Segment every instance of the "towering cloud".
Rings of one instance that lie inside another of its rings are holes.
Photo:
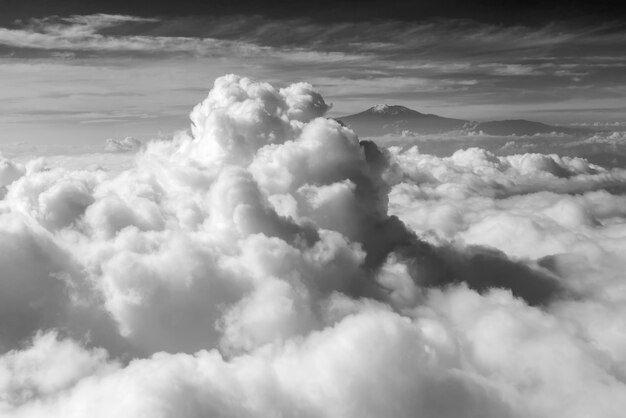
[[[624,186],[626,171],[609,171],[580,159],[534,154],[499,157],[479,149],[461,150],[449,158],[437,158],[411,150],[385,149],[360,141],[354,132],[323,115],[330,107],[311,85],[302,82],[282,89],[229,74],[216,80],[207,98],[191,111],[192,130],[169,141],[154,141],[139,150],[134,167],[118,174],[48,168],[40,160],[23,165],[0,159],[0,350],[0,417],[152,416],[175,417],[234,416],[379,417],[619,416],[624,407],[626,330],[622,320],[626,297],[620,276],[624,266],[623,196],[610,192]],[[132,141],[110,142],[125,149]]]

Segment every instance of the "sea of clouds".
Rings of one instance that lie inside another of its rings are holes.
[[[207,98],[191,111],[192,133],[143,145],[132,139],[107,142],[113,152],[138,151],[131,168],[117,171],[52,167],[41,159],[23,163],[0,157],[0,417],[621,417],[626,409],[626,198],[626,169],[605,169],[581,158],[532,153],[499,156],[480,148],[462,149],[445,158],[419,152],[418,147],[380,147],[324,115],[330,107],[310,85],[302,82],[282,89],[229,74],[216,80]]]

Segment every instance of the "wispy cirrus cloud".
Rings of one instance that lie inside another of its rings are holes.
[[[10,48],[49,51],[65,51],[107,53],[113,52],[118,53],[187,53],[205,55],[226,50],[230,52],[246,53],[263,49],[254,45],[241,42],[208,38],[160,36],[105,34],[105,30],[127,25],[136,25],[140,28],[141,24],[160,22],[155,18],[140,18],[131,16],[109,15],[100,14],[87,16],[74,16],[66,18],[59,18],[33,19],[22,26],[14,29],[0,28],[0,43]]]
[[[112,104],[121,101],[132,111],[166,116],[200,99],[198,92],[213,78],[225,73],[236,72],[270,80],[279,84],[306,79],[319,86],[332,102],[336,115],[354,112],[378,102],[398,103],[435,113],[471,119],[542,116],[547,122],[596,121],[599,114],[583,111],[593,107],[614,109],[601,115],[611,121],[619,116],[619,103],[626,92],[626,60],[623,56],[626,28],[618,23],[588,25],[560,22],[540,26],[498,25],[465,20],[443,19],[418,22],[379,21],[375,22],[322,22],[310,19],[274,19],[257,16],[204,16],[171,18],[97,14],[83,16],[51,17],[22,21],[0,29],[0,72],[6,80],[2,95],[5,100],[0,106],[4,115],[19,114],[48,109],[85,110],[105,114]],[[182,111],[176,126],[158,127],[172,130],[186,123]],[[570,113],[555,111],[564,108],[573,109]],[[163,99],[164,93],[171,99],[166,105]]]

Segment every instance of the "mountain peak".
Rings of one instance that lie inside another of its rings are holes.
[[[425,114],[400,105],[378,104],[362,112],[340,118],[343,123],[356,130],[362,135],[367,136],[375,136],[384,135],[390,133],[400,133],[407,131],[423,134],[439,133],[462,129],[468,121],[457,119],[446,118],[431,114]]]
[[[553,132],[568,134],[576,134],[577,130],[573,129],[549,125],[543,123],[524,120],[513,120],[478,122],[471,122],[467,120],[442,117],[434,114],[422,113],[400,105],[378,104],[357,114],[349,115],[340,118],[341,122],[354,130],[363,137],[374,137],[392,134],[400,135],[406,132],[425,135],[459,131],[479,133],[495,136],[551,134]]]
[[[373,112],[380,113],[384,113],[388,111],[389,107],[389,105],[385,104],[378,104],[369,109]]]
[[[377,104],[368,110],[369,113],[373,113],[391,115],[397,115],[415,112],[408,108],[403,106],[397,105]]]

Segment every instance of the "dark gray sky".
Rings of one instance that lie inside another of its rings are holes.
[[[208,0],[202,1],[180,0],[176,1],[142,0],[3,0],[0,6],[4,20],[28,17],[42,17],[51,15],[88,14],[98,13],[177,17],[196,15],[209,15],[258,14],[274,18],[296,18],[307,17],[324,21],[385,19],[413,21],[436,17],[443,18],[461,18],[485,21],[492,23],[536,23],[575,18],[592,19],[613,19],[625,17],[621,0],[527,0],[523,1],[491,0],[397,0],[384,2],[379,0],[319,0],[308,2],[304,1],[266,0]]]
[[[316,85],[333,105],[332,116],[355,112],[377,103],[399,103],[426,112],[471,119],[523,118],[555,123],[610,122],[626,119],[626,20],[616,1],[520,2],[473,1],[401,2],[364,1],[270,2],[238,1],[209,2],[99,1],[1,1],[0,10],[0,143],[26,141],[79,142],[132,135],[147,137],[187,127],[187,112],[206,94],[214,78],[230,71],[282,85],[297,81],[308,81]]]

